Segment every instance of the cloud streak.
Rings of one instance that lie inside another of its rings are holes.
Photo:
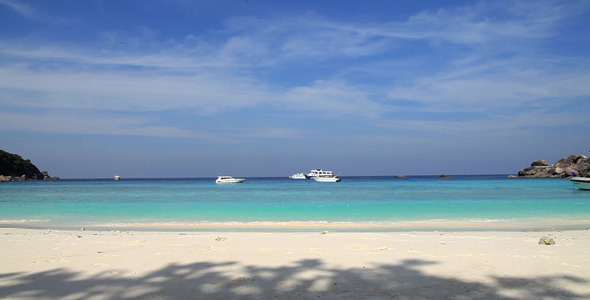
[[[0,0],[0,5],[3,5],[9,7],[20,15],[26,18],[33,19],[34,19],[37,14],[35,10],[31,7],[28,5],[18,1],[10,0]]]
[[[128,124],[116,119],[110,121],[114,126],[81,126],[71,133],[149,135],[200,139],[213,135],[204,133],[205,128],[163,126],[155,128],[142,120],[141,114],[181,110],[198,116],[219,116],[228,121],[230,115],[245,109],[256,118],[286,111],[308,114],[296,118],[304,122],[316,115],[339,123],[354,120],[367,127],[391,124],[399,128],[421,128],[425,131],[437,132],[437,128],[446,128],[447,132],[460,130],[470,122],[458,120],[410,120],[392,117],[407,114],[477,113],[486,122],[492,122],[498,114],[511,118],[509,112],[551,97],[573,98],[590,96],[588,68],[575,68],[575,64],[589,66],[588,57],[555,55],[541,46],[557,34],[564,21],[589,7],[583,2],[573,3],[576,9],[554,2],[502,1],[418,12],[406,19],[343,22],[332,20],[317,13],[272,18],[236,17],[225,21],[226,27],[188,34],[182,39],[159,37],[156,30],[116,31],[100,31],[94,43],[76,43],[69,41],[40,39],[0,40],[0,105],[19,110],[19,117],[25,118],[27,108],[47,109],[47,115],[59,110],[115,112],[132,112]],[[275,119],[265,119],[268,127],[276,126],[282,129],[259,134],[269,137],[305,135]],[[29,6],[14,1],[0,0],[0,4],[31,18],[35,13]],[[505,123],[523,127],[521,119]],[[59,124],[57,118],[47,117],[45,122]],[[554,114],[554,118],[572,118],[567,114]],[[72,132],[58,126],[54,131]]]

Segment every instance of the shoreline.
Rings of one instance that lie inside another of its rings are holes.
[[[0,296],[21,299],[127,299],[131,298],[152,299],[307,299],[311,298],[334,299],[462,299],[587,299],[590,295],[590,276],[587,271],[590,260],[590,230],[545,231],[353,232],[182,232],[59,230],[0,228],[0,248],[4,254],[0,258]],[[538,240],[547,235],[556,241],[556,245],[539,245]]]
[[[55,224],[48,220],[0,220],[0,228],[44,229],[57,230],[76,230],[82,228],[101,231],[116,230],[151,231],[158,232],[179,231],[196,232],[200,231],[270,232],[305,232],[324,231],[347,232],[374,232],[439,231],[529,231],[558,230],[583,230],[590,229],[590,219],[545,219],[523,220],[439,220],[430,220],[403,221],[393,222],[339,222],[317,221],[263,221],[241,222],[236,221],[224,222],[151,222],[146,223],[132,222],[82,223],[75,223],[71,224],[65,223]]]

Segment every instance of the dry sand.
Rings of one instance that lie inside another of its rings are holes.
[[[330,232],[159,232],[125,231],[71,231],[0,228],[0,298],[19,299],[590,299],[590,230],[543,232],[490,231],[476,232],[376,232],[354,233]],[[538,245],[541,236],[552,236],[557,245]]]

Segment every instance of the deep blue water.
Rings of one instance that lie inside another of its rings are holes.
[[[111,179],[8,182],[0,184],[0,226],[51,227],[91,226],[100,224],[143,223],[247,222],[268,221],[274,222],[297,221],[352,222],[385,224],[402,222],[438,220],[472,222],[496,220],[537,222],[547,219],[590,220],[590,191],[575,190],[568,179],[532,179],[528,178],[510,179],[503,175],[455,176],[448,179],[435,176],[411,176],[406,178],[386,177],[344,177],[341,183],[319,183],[309,180],[293,180],[286,178],[249,178],[243,184],[223,185],[215,184],[213,178],[201,179],[123,179],[117,182]]]

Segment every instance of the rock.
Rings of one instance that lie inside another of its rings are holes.
[[[553,238],[545,236],[544,236],[539,240],[538,244],[545,245],[555,245],[555,242]]]
[[[584,155],[571,155],[557,161],[554,165],[549,166],[547,162],[543,160],[537,160],[532,163],[530,167],[527,167],[518,172],[518,176],[523,177],[544,177],[567,178],[574,176],[587,176],[590,172],[590,159]]]
[[[518,176],[531,177],[545,177],[548,173],[548,167],[544,166],[530,166],[518,172]]]
[[[61,178],[59,177],[53,177],[49,175],[48,171],[42,171],[41,173],[43,176],[43,180],[58,180]]]
[[[548,162],[545,160],[537,160],[533,162],[532,161],[531,166],[535,167],[533,166],[549,166]]]
[[[440,177],[443,178],[447,178],[451,177],[451,175],[445,174],[441,174]]]

